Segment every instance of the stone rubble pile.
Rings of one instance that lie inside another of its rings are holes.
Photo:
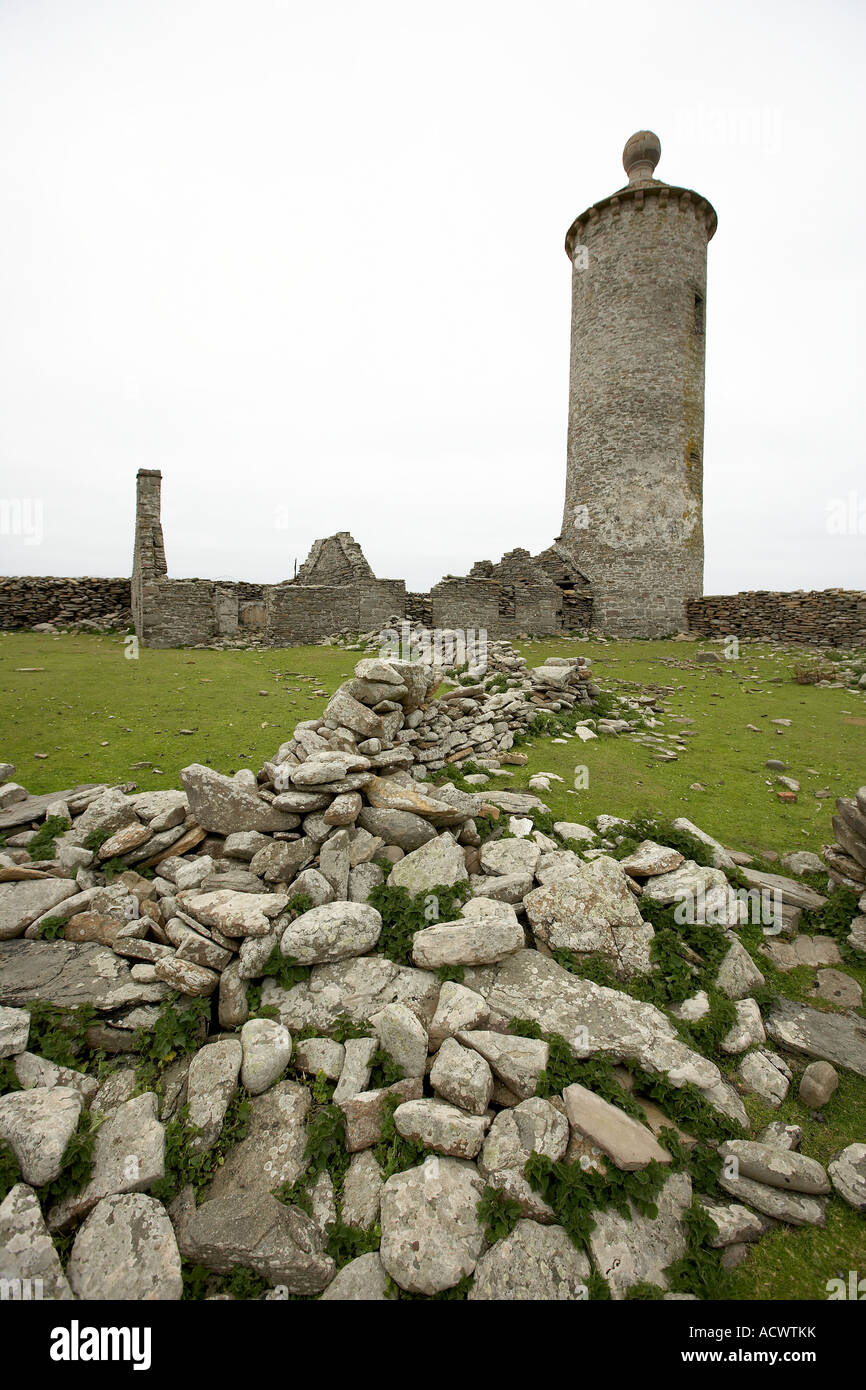
[[[577,1247],[523,1170],[531,1156],[623,1173],[671,1162],[662,1107],[640,1096],[632,1068],[677,1092],[687,1086],[722,1128],[728,1202],[699,1194],[729,1265],[776,1222],[823,1225],[830,1195],[866,1211],[866,1144],[851,1144],[826,1167],[800,1153],[797,1127],[773,1123],[753,1141],[742,1096],[752,1093],[776,1109],[795,1080],[789,1057],[813,1058],[800,1083],[800,1101],[811,1110],[831,1100],[839,1066],[866,1077],[866,1042],[859,1013],[822,1011],[778,997],[766,1019],[753,996],[766,981],[736,932],[746,919],[728,851],[686,820],[675,825],[709,850],[713,868],[651,839],[617,860],[623,821],[534,823],[546,805],[530,791],[465,791],[428,775],[471,761],[494,771],[538,712],[590,707],[596,690],[580,658],[551,659],[534,670],[497,643],[493,668],[475,683],[434,696],[437,673],[420,664],[364,657],[318,718],[301,722],[261,770],[228,777],[195,762],[181,772],[182,789],[139,793],[116,787],[80,787],[52,798],[30,798],[0,766],[0,825],[13,822],[0,855],[0,1053],[14,1082],[0,1098],[0,1144],[11,1150],[21,1175],[0,1206],[0,1276],[41,1279],[50,1298],[178,1299],[184,1261],[221,1276],[241,1265],[291,1295],[339,1300],[439,1294],[470,1280],[469,1299],[583,1299],[593,1276],[602,1276],[615,1299],[640,1282],[670,1293],[666,1268],[686,1253],[693,1181],[675,1164],[662,1184],[654,1217],[599,1207],[586,1251]],[[731,1075],[685,1040],[679,1028],[710,1009],[705,990],[667,1011],[618,988],[649,976],[655,906],[685,903],[699,896],[725,945],[715,986],[734,1006],[735,1020],[720,1046],[737,1064]],[[166,1205],[153,1193],[167,1173],[167,1125],[184,1118],[197,1153],[213,1153],[238,1088],[251,1098],[249,1130],[220,1158],[198,1204],[189,1186]],[[32,1003],[93,1010],[86,1042],[117,1062],[103,1077],[60,1065],[29,1049]],[[211,1024],[197,1049],[170,1062],[158,1090],[137,1088],[136,1053],[178,994],[178,1009],[212,998]],[[551,1058],[550,1035],[560,1035],[575,1058],[606,1059],[639,1101],[646,1123],[578,1083],[542,1098],[537,1092]],[[276,1197],[304,1178],[323,1083],[342,1115],[346,1169],[341,1184],[322,1170],[303,1199]],[[403,889],[426,908],[405,963],[384,953],[383,887]],[[98,1119],[91,1174],[80,1188],[41,1202],[86,1111]],[[327,1241],[335,1222],[377,1235],[374,1247],[339,1267]],[[395,1133],[420,1157],[387,1177],[374,1152],[391,1115]],[[520,1216],[505,1239],[493,1241],[477,1208],[491,1189]],[[784,940],[797,945],[797,911],[823,897],[782,877]],[[49,860],[29,855],[37,830],[16,828],[46,816],[60,824]],[[601,985],[559,964],[557,953],[605,963],[612,984]],[[866,951],[865,914],[851,930],[851,946]],[[383,1051],[400,1079],[373,1078]],[[74,1237],[64,1270],[53,1237]],[[439,898],[450,889],[460,904],[443,917]],[[303,977],[280,982],[281,964]],[[866,787],[850,805],[866,809]]]
[[[132,623],[132,609],[120,608],[98,617],[85,617],[65,619],[59,617],[54,620],[33,624],[31,631],[50,635],[71,632],[83,632],[106,633],[128,629]]]

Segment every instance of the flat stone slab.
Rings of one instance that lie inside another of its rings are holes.
[[[548,806],[538,797],[530,793],[506,791],[489,791],[485,789],[483,797],[484,801],[512,814],[523,815],[534,809],[549,810]]]
[[[674,871],[647,879],[642,895],[665,905],[683,904],[685,920],[721,926],[733,926],[746,919],[747,904],[739,900],[721,869],[702,866],[688,859]]]
[[[569,1125],[564,1115],[548,1101],[534,1096],[507,1110],[502,1110],[497,1113],[486,1139],[478,1165],[481,1172],[486,1176],[501,1170],[521,1170],[533,1152],[539,1153],[557,1163],[565,1155],[569,1141]]]
[[[394,1175],[384,1185],[381,1200],[381,1240],[380,1256],[385,1269],[402,1288],[410,1292],[431,1295],[453,1287],[466,1275],[472,1274],[487,1242],[476,1210],[483,1190],[483,1182],[473,1164],[456,1159],[432,1157],[425,1160],[424,1164]]]
[[[823,1167],[815,1160],[793,1151],[751,1140],[729,1140],[720,1146],[719,1152],[723,1159],[735,1158],[741,1176],[781,1189],[813,1195],[823,1195],[830,1192],[831,1184]]]
[[[333,1279],[336,1267],[333,1260],[324,1254],[322,1234],[314,1221],[298,1208],[287,1206],[266,1192],[245,1192],[226,1195],[206,1201],[193,1210],[183,1227],[180,1244],[185,1257],[217,1272],[227,1273],[237,1264],[247,1266],[273,1283],[284,1284],[290,1293],[309,1295],[320,1293]]]
[[[479,965],[497,962],[525,946],[523,930],[512,911],[511,919],[491,914],[478,914],[455,921],[434,924],[418,931],[413,940],[412,955],[416,966],[433,970],[443,965]]]
[[[521,1220],[510,1234],[499,1241],[479,1260],[467,1301],[581,1301],[588,1298],[586,1281],[592,1269],[586,1255],[575,1247],[564,1229],[559,1226],[543,1226],[530,1220]]]
[[[759,1048],[746,1053],[743,1057],[739,1067],[739,1075],[748,1088],[763,1099],[773,1108],[778,1108],[787,1096],[790,1084],[790,1075],[786,1074],[779,1065],[776,1055]]]
[[[656,1199],[658,1215],[654,1218],[644,1217],[633,1208],[631,1221],[610,1209],[602,1209],[596,1213],[596,1225],[589,1238],[590,1251],[595,1268],[609,1283],[612,1299],[621,1300],[633,1284],[648,1282],[667,1290],[666,1267],[686,1253],[686,1230],[682,1219],[692,1200],[691,1180],[686,1173],[672,1173]]]
[[[408,1101],[397,1107],[394,1113],[395,1127],[403,1137],[421,1142],[425,1147],[453,1157],[472,1159],[479,1152],[490,1122],[485,1115],[471,1115],[456,1106],[439,1099],[420,1098]]]
[[[429,1029],[429,1046],[432,1052],[447,1038],[452,1037],[460,1030],[484,1028],[489,1020],[489,1010],[483,997],[475,991],[455,981],[445,981],[441,987],[435,1011]]]
[[[862,988],[855,979],[843,971],[832,969],[822,969],[817,972],[815,995],[844,1008],[861,1008],[863,1000]]]
[[[437,832],[434,826],[421,816],[408,811],[380,809],[369,806],[363,806],[357,818],[358,826],[383,839],[385,843],[395,845],[408,853],[435,838]]]
[[[494,1079],[488,1063],[478,1052],[461,1046],[452,1036],[444,1040],[434,1059],[430,1072],[430,1081],[435,1093],[440,1097],[472,1115],[484,1115],[489,1105],[494,1086]]]
[[[24,1052],[27,1046],[31,1017],[29,1011],[22,1009],[0,1007],[0,1058],[9,1057]]]
[[[359,1093],[340,1102],[346,1118],[345,1145],[350,1154],[359,1153],[371,1147],[379,1141],[387,1102],[392,1096],[401,1101],[421,1099],[423,1085],[421,1077],[410,1077],[399,1081],[388,1087]]]
[[[19,1006],[33,1000],[43,1000],[62,1007],[90,1004],[99,1011],[106,1012],[138,1004],[160,1002],[168,992],[166,985],[141,983],[132,978],[129,965],[109,948],[93,943],[73,943],[62,941],[17,940],[0,942],[0,1004]]]
[[[672,821],[674,829],[687,832],[712,850],[714,866],[723,869],[734,868],[734,862],[729,853],[718,841],[709,835],[685,817],[679,817]]]
[[[200,1134],[191,1139],[193,1151],[200,1152],[211,1148],[219,1136],[227,1108],[235,1092],[242,1059],[242,1047],[239,1039],[230,1037],[221,1039],[199,1049],[193,1056],[189,1070],[187,1088],[190,1126],[200,1130]]]
[[[719,1200],[702,1197],[700,1201],[718,1229],[716,1236],[709,1242],[712,1248],[722,1248],[734,1244],[750,1243],[760,1238],[772,1223],[768,1219],[760,1216],[738,1203],[725,1203]]]
[[[606,1154],[617,1167],[625,1171],[634,1171],[645,1167],[652,1161],[667,1163],[671,1161],[670,1154],[662,1148],[651,1131],[618,1108],[580,1084],[574,1084],[565,1088],[562,1094],[570,1126],[588,1139]]]
[[[29,1288],[40,1290],[42,1299],[70,1301],[74,1296],[43,1218],[38,1199],[32,1188],[26,1184],[20,1183],[12,1187],[0,1207],[0,1280],[32,1281]]]
[[[420,784],[409,787],[393,778],[373,776],[365,785],[365,796],[370,806],[377,810],[398,810],[422,817],[435,826],[446,826],[460,824],[468,818],[467,814],[425,791]]]
[[[767,1033],[774,1041],[797,1052],[826,1060],[866,1077],[866,1020],[857,1016],[830,1014],[817,1011],[806,1005],[780,998],[774,1004],[766,1024]]]
[[[386,1006],[383,1010],[373,1016],[370,1021],[375,1029],[381,1046],[402,1070],[404,1077],[424,1076],[428,1050],[428,1034],[416,1016],[405,1004],[395,1003]]]
[[[481,1030],[462,1030],[456,1035],[458,1043],[477,1052],[486,1060],[493,1071],[514,1093],[524,1100],[534,1096],[540,1073],[546,1067],[549,1055],[549,1045],[541,1040]]]
[[[27,927],[59,903],[77,894],[79,890],[74,879],[51,877],[18,882],[0,884],[0,941],[10,940],[23,934]]]
[[[726,939],[729,943],[729,948],[720,965],[716,980],[717,987],[731,999],[737,1000],[748,997],[756,988],[762,988],[765,984],[765,978],[753,961],[751,955],[733,933],[726,933]]]
[[[533,890],[523,900],[536,939],[552,949],[563,949],[585,954],[601,953],[613,961],[616,969],[626,978],[650,969],[650,947],[654,934],[653,928],[641,919],[640,912],[620,865],[608,856],[600,856],[571,875]]]
[[[313,967],[309,980],[285,990],[269,977],[263,984],[262,1004],[277,1006],[281,1023],[293,1033],[310,1028],[321,1034],[329,1034],[340,1015],[345,1014],[357,1023],[364,1022],[387,1005],[396,1002],[405,1003],[426,1028],[436,1007],[440,985],[435,975],[430,972],[401,966],[382,956],[365,956]]]
[[[147,1191],[154,1182],[162,1180],[165,1175],[165,1131],[157,1113],[157,1095],[151,1091],[132,1097],[112,1110],[95,1135],[92,1174],[83,1187],[60,1200],[47,1212],[50,1230],[62,1230],[86,1214],[105,1197],[123,1193]]]
[[[78,1093],[85,1108],[89,1107],[99,1088],[99,1083],[97,1078],[72,1068],[61,1066],[30,1052],[19,1052],[14,1059],[14,1066],[17,1079],[23,1089],[40,1088],[70,1087]]]
[[[561,1033],[579,1059],[598,1053],[616,1061],[632,1060],[653,1073],[667,1076],[676,1087],[692,1081],[701,1090],[717,1088],[722,1078],[717,1065],[685,1046],[679,1039],[669,1019],[657,1008],[634,1000],[618,990],[603,987],[573,975],[537,951],[523,950],[510,957],[498,967],[492,986],[484,990],[490,1010],[510,1018],[532,1018],[545,1033]]]
[[[286,927],[281,940],[281,952],[301,964],[321,964],[363,955],[373,950],[381,932],[382,920],[378,911],[367,904],[339,901],[312,908],[298,917]]]
[[[826,1199],[789,1191],[744,1177],[726,1177],[723,1172],[719,1179],[720,1187],[745,1205],[770,1217],[795,1225],[814,1225],[824,1227],[826,1218],[825,1213]]]
[[[624,859],[618,861],[622,870],[629,875],[640,878],[656,876],[672,872],[684,863],[684,856],[678,851],[649,840],[644,840],[638,845],[637,849]]]
[[[437,886],[451,886],[468,878],[463,850],[449,835],[441,835],[407,854],[395,864],[389,875],[389,885],[405,887],[409,893],[429,892]]]
[[[79,784],[72,788],[40,795],[30,796],[0,811],[0,832],[18,826],[27,825],[32,821],[38,821],[42,819],[53,802],[74,800],[84,792],[91,790],[101,784]]]
[[[287,893],[262,893],[236,892],[225,888],[201,893],[189,889],[178,894],[178,903],[190,916],[203,925],[214,928],[230,938],[265,936],[271,929],[272,920],[282,912],[288,900]]]
[[[829,1162],[828,1171],[834,1188],[840,1197],[858,1210],[866,1212],[866,1143],[854,1143],[844,1149]]]
[[[74,1089],[67,1087],[53,1087],[9,1092],[0,1098],[0,1140],[8,1144],[17,1159],[23,1180],[36,1188],[48,1183],[58,1176],[66,1147],[77,1127],[82,1107],[81,1097]]]
[[[269,1192],[285,1183],[295,1183],[306,1167],[307,1118],[312,1104],[311,1093],[306,1086],[284,1079],[251,1101],[248,1135],[228,1151],[224,1164],[218,1168],[207,1189],[208,1199],[250,1193],[257,1194]]]
[[[790,971],[800,965],[821,966],[830,966],[842,963],[836,940],[829,936],[800,934],[791,941],[785,941],[777,939],[766,942],[761,948],[762,953],[766,955],[778,969],[784,972]]]
[[[487,873],[493,875],[522,874],[534,874],[541,852],[538,845],[526,839],[505,839],[497,841],[489,841],[482,846],[480,856],[482,868]]]
[[[140,1302],[180,1300],[183,1290],[180,1255],[171,1222],[162,1203],[142,1192],[108,1196],[97,1204],[77,1233],[67,1268],[68,1278],[76,1297],[83,1300],[120,1300]]]
[[[784,876],[765,871],[744,867],[742,872],[750,886],[780,893],[785,906],[815,909],[819,908],[825,904],[826,898],[807,885],[793,880]]]
[[[320,1296],[320,1301],[388,1301],[387,1286],[388,1275],[377,1252],[372,1252],[361,1256],[351,1261],[342,1268],[328,1287]]]
[[[201,764],[193,764],[181,770],[180,778],[188,798],[190,809],[198,824],[207,831],[221,835],[253,830],[265,833],[292,829],[296,821],[289,815],[260,798],[256,791],[244,788],[233,780]]]

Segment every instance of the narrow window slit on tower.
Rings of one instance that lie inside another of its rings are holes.
[[[702,295],[696,293],[694,297],[694,330],[697,335],[703,335],[705,332],[705,303]]]

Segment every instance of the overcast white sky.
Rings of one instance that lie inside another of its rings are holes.
[[[866,478],[862,421],[864,349],[863,67],[866,9],[858,0],[731,0],[723,6],[692,0],[624,0],[608,5],[542,0],[362,0],[0,0],[0,497],[43,499],[44,542],[0,534],[0,574],[129,574],[137,468],[161,467],[168,573],[272,581],[290,576],[316,536],[351,529],[377,573],[421,588],[517,545],[543,549],[560,529],[565,472],[570,294],[564,234],[577,213],[624,183],[621,150],[631,132],[649,126],[663,141],[658,176],[706,195],[720,216],[709,256],[705,463],[706,593],[753,588],[866,587]],[[827,531],[833,500],[863,511],[862,530]]]

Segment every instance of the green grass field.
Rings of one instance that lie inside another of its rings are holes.
[[[851,690],[798,686],[790,677],[797,655],[743,642],[740,659],[708,666],[695,663],[696,644],[666,641],[602,644],[553,639],[517,645],[533,666],[552,654],[587,653],[601,688],[625,694],[674,686],[666,710],[692,723],[665,720],[665,730],[695,730],[678,762],[660,763],[645,748],[622,736],[558,744],[538,737],[528,749],[530,763],[500,785],[520,788],[533,772],[550,771],[564,778],[544,797],[558,817],[584,821],[600,813],[685,815],[732,847],[753,851],[816,848],[831,836],[832,800],[866,783],[866,698]],[[258,651],[141,650],[137,660],[127,660],[121,634],[64,636],[18,633],[0,636],[0,711],[3,733],[0,758],[16,763],[18,780],[37,794],[81,781],[135,781],[141,788],[177,787],[179,769],[191,761],[203,761],[228,774],[244,766],[257,768],[291,732],[296,721],[321,714],[327,696],[351,673],[357,653],[317,646]],[[796,805],[778,802],[766,759],[782,759],[803,787]],[[577,766],[587,767],[588,787],[573,791]],[[791,726],[777,733],[773,718],[790,718]],[[813,791],[826,788],[832,797],[816,799]]]
[[[748,851],[814,849],[833,837],[831,821],[835,796],[849,795],[866,781],[866,701],[858,691],[797,685],[790,675],[800,656],[754,643],[742,643],[740,660],[701,666],[694,660],[699,644],[668,641],[573,645],[553,640],[520,645],[521,651],[534,666],[545,656],[584,650],[591,658],[598,685],[615,693],[635,694],[661,686],[676,687],[665,703],[668,713],[692,721],[681,724],[665,718],[664,731],[694,729],[677,762],[659,763],[647,749],[620,735],[582,743],[574,738],[564,745],[537,738],[530,750],[529,772],[551,771],[564,778],[543,797],[557,815],[584,822],[600,813],[684,815],[731,847]],[[796,804],[778,802],[773,773],[763,766],[767,759],[783,760],[802,787]],[[574,792],[575,766],[588,769],[588,788]],[[777,733],[774,718],[791,719],[791,726]],[[818,800],[813,792],[827,787],[833,796]],[[690,790],[696,781],[706,790]]]
[[[318,646],[264,651],[141,650],[137,660],[126,659],[124,639],[118,634],[55,637],[31,633],[0,636],[0,724],[3,728],[1,758],[17,765],[16,779],[36,794],[82,782],[136,782],[143,789],[177,787],[180,768],[198,760],[230,774],[244,766],[258,768],[291,733],[297,721],[320,715],[328,696],[352,671],[354,654]]]

